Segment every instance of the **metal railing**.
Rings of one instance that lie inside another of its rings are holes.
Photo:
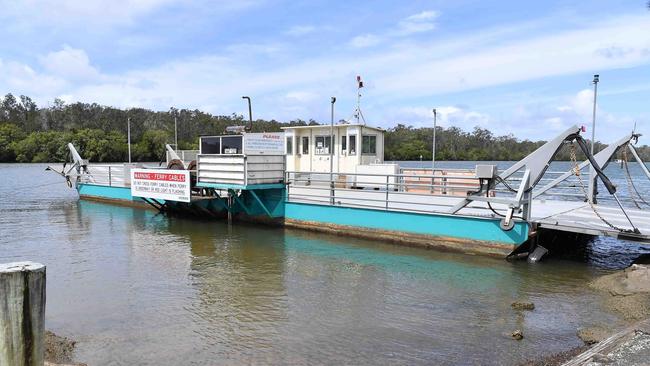
[[[196,160],[199,153],[199,150],[175,150],[176,153],[184,163],[188,164],[189,163]],[[168,166],[169,164],[172,159],[170,155],[171,155],[169,151],[167,151],[166,154],[166,162]]]
[[[445,169],[444,173],[428,174],[378,174],[332,173],[332,180],[329,173],[286,171],[287,193],[287,201],[342,206],[426,213],[445,213],[470,193],[480,190],[479,180],[472,171],[466,169],[450,170]],[[487,204],[479,202],[469,206],[465,212],[476,216],[493,217],[505,214],[508,207],[505,203],[492,203],[492,210]],[[501,197],[515,197],[512,192],[504,190]]]
[[[79,176],[79,181],[80,183],[101,185],[115,187],[130,187],[130,177],[126,177],[125,173],[127,170],[124,165],[94,165],[94,164],[87,167],[87,173],[84,173]]]

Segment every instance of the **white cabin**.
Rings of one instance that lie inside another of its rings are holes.
[[[359,165],[382,164],[384,160],[384,129],[358,124],[336,124],[333,129],[334,142],[331,141],[331,131],[329,125],[300,126],[284,127],[285,137],[286,166],[288,171],[311,172],[321,172],[326,173],[330,172],[330,148],[333,148],[333,173],[357,173]]]
[[[285,167],[284,142],[284,133],[244,133],[236,135],[210,136],[200,136],[200,150],[197,161],[197,169],[198,185],[206,187],[228,184],[241,186],[282,183],[284,179]]]

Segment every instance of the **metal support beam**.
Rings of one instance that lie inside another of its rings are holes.
[[[632,144],[628,144],[628,147],[635,159],[640,165],[646,176],[650,179],[650,172],[638,154],[635,148]]]
[[[273,217],[272,213],[269,210],[266,206],[258,196],[254,190],[249,190],[249,191],[253,197],[258,203],[269,217]]]
[[[229,190],[230,196],[231,197],[242,207],[247,215],[251,215],[250,211],[243,201],[239,198],[233,190]],[[229,212],[231,212],[232,208],[233,207],[230,207]]]
[[[573,140],[580,132],[580,128],[574,125],[543,145],[508,169],[498,175],[498,178],[503,181],[522,169],[525,168],[528,175],[528,181],[529,187],[536,185],[539,180],[548,168],[555,155],[566,141]],[[447,213],[455,214],[463,208],[473,200],[484,200],[477,194],[469,196],[450,209]],[[498,202],[491,197],[489,202]]]
[[[631,146],[630,142],[637,136],[633,133],[630,133],[617,141],[609,145],[594,156],[595,161],[604,169],[609,163],[611,159],[620,149],[626,145]],[[534,190],[533,199],[553,188],[570,177],[574,175],[573,169],[570,170],[564,173],[538,190]],[[588,159],[577,165],[581,170],[590,164]]]

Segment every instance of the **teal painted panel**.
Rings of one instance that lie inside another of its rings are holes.
[[[437,215],[343,207],[285,202],[285,217],[289,219],[318,222],[349,226],[436,236],[443,236],[518,245],[526,241],[528,237],[528,225],[524,222],[516,222],[514,228],[509,231],[500,230],[498,219],[485,219],[454,215]]]
[[[142,199],[138,197],[131,196],[131,191],[130,187],[123,187],[107,186],[91,184],[78,184],[77,189],[80,195],[92,196],[102,198],[119,200],[130,201],[142,201]],[[157,201],[161,203],[165,203],[165,201],[158,199]]]
[[[243,212],[250,216],[269,216],[275,218],[284,216],[284,211],[285,189],[283,185],[281,188],[271,189],[263,189],[259,190],[255,189],[242,190],[241,195],[236,198],[233,210],[235,212]],[[254,197],[256,194],[259,201]],[[264,207],[261,206],[262,203]]]
[[[131,192],[130,187],[118,187],[106,186],[90,184],[79,184],[77,188],[80,195],[84,195],[110,199],[125,200],[127,201],[140,200],[140,198],[135,198],[131,196]]]

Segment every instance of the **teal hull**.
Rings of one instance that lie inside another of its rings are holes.
[[[298,203],[285,203],[285,220],[289,225],[315,230],[337,232],[344,231],[356,236],[369,237],[376,237],[428,246],[439,246],[451,249],[490,254],[508,254],[529,239],[529,224],[518,220],[511,231],[503,231],[499,225],[499,219],[483,218],[454,215],[428,214],[409,212],[379,210]]]
[[[91,184],[77,184],[77,191],[81,197],[102,200],[110,200],[144,203],[144,201],[140,198],[131,196],[131,191],[129,187],[122,187],[106,186]]]
[[[245,190],[234,202],[230,212],[248,219],[259,219],[263,221],[280,218],[288,226],[399,242],[428,247],[440,247],[460,251],[499,255],[507,255],[529,239],[529,224],[518,220],[511,231],[503,231],[499,226],[499,219],[437,214],[429,214],[410,212],[379,210],[301,203],[285,202],[285,188]],[[146,204],[141,198],[131,196],[130,187],[115,187],[87,184],[78,184],[77,189],[82,198],[137,204]],[[225,197],[206,200],[199,200],[190,204],[171,202],[167,202],[172,208],[176,207],[181,211],[191,211],[200,215],[204,213],[206,217],[225,215],[228,210]]]

